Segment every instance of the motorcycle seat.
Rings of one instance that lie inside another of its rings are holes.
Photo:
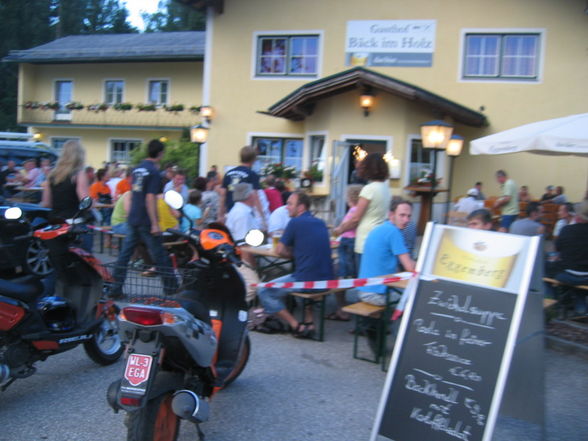
[[[208,324],[211,324],[209,309],[201,302],[191,297],[190,299],[191,293],[186,291],[179,294],[180,295],[174,299],[183,306],[182,307],[185,309],[196,318]]]
[[[0,279],[0,295],[2,295],[20,300],[29,303],[33,302],[41,294],[42,294],[45,288],[40,279],[34,276],[25,276],[11,281]]]

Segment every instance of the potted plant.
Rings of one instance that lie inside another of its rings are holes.
[[[137,108],[138,111],[156,111],[157,108],[155,104],[137,104],[136,108]]]
[[[104,111],[108,110],[109,106],[108,104],[104,103],[100,103],[96,104],[92,104],[85,107],[88,111],[92,111],[97,112]]]
[[[287,179],[285,180],[296,178],[298,173],[295,167],[291,166],[287,166],[282,163],[270,163],[263,168],[261,172],[263,176],[273,175],[277,178]]]
[[[321,182],[323,179],[323,172],[320,168],[319,170],[318,164],[313,164],[310,168],[309,170],[304,172],[304,176],[309,179],[313,182]]]
[[[31,109],[33,110],[38,109],[42,106],[41,105],[39,102],[35,101],[28,101],[22,106],[26,109]]]
[[[184,105],[182,104],[174,104],[169,106],[165,105],[164,108],[165,110],[169,112],[174,112],[176,113],[184,110]]]
[[[132,109],[133,107],[134,106],[130,103],[117,103],[113,105],[113,109],[117,111],[127,111]]]
[[[81,110],[85,107],[79,102],[72,101],[74,102],[68,102],[65,106],[66,109],[71,110]]]
[[[40,103],[40,105],[39,107],[43,110],[58,110],[60,107],[60,103],[56,102],[43,102],[45,103]]]

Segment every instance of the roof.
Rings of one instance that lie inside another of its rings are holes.
[[[487,125],[487,120],[485,115],[453,101],[413,85],[362,67],[354,67],[354,68],[305,84],[274,104],[264,113],[296,121],[300,121],[312,114],[316,102],[329,97],[357,89],[368,89],[383,91],[430,107],[442,117],[449,116],[466,125],[480,127]]]
[[[192,60],[202,60],[204,56],[205,44],[205,32],[191,31],[187,32],[147,33],[81,35],[67,36],[27,50],[13,50],[2,60],[7,62],[46,63],[89,62],[128,61]]]

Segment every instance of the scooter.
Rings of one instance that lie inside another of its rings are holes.
[[[122,309],[119,315],[120,336],[127,345],[127,359],[122,378],[112,383],[107,392],[108,402],[115,412],[122,410],[127,412],[128,441],[173,441],[178,436],[181,418],[195,423],[201,440],[204,436],[199,425],[209,419],[209,402],[216,392],[226,387],[238,378],[246,366],[251,348],[246,326],[248,320],[245,285],[236,267],[242,264],[238,249],[224,224],[213,224],[201,231],[190,230],[188,234],[173,230],[168,230],[188,240],[199,256],[180,269],[171,269],[180,283],[179,293],[173,296],[165,296],[156,292],[134,292],[133,272],[129,271],[123,290],[125,300],[116,304]],[[177,192],[166,192],[165,199],[173,208],[180,210],[184,202]],[[167,276],[160,273],[162,280]]]
[[[49,225],[34,232],[35,237],[57,246],[62,252],[57,256],[51,254],[56,273],[56,281],[54,290],[43,284],[39,278],[30,276],[10,281],[0,280],[0,390],[4,390],[17,379],[31,376],[36,370],[34,364],[51,356],[72,349],[82,343],[88,356],[95,362],[102,365],[112,364],[120,358],[124,349],[117,334],[116,307],[113,302],[103,297],[103,283],[111,276],[93,255],[77,247],[76,243],[80,235],[86,231],[82,218],[77,216],[59,225]],[[93,203],[89,197],[80,202],[80,215]],[[5,214],[16,219],[22,216],[22,212],[17,206]]]

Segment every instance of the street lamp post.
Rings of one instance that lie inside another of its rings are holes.
[[[453,134],[450,139],[447,146],[446,151],[450,158],[450,168],[448,180],[448,192],[446,209],[446,213],[448,213],[450,208],[452,191],[452,183],[454,163],[455,157],[459,156],[463,147],[464,139],[461,135]]]
[[[431,196],[429,202],[429,211],[430,221],[433,217],[433,203],[437,182],[437,151],[446,149],[448,143],[451,137],[453,130],[453,126],[443,121],[436,120],[425,123],[421,125],[421,135],[423,148],[433,149],[433,164],[431,188]]]
[[[196,144],[197,151],[195,156],[196,158],[196,176],[198,176],[199,160],[200,150],[200,146],[204,143],[206,143],[208,135],[209,129],[205,126],[201,124],[190,127],[190,136],[191,142]]]

